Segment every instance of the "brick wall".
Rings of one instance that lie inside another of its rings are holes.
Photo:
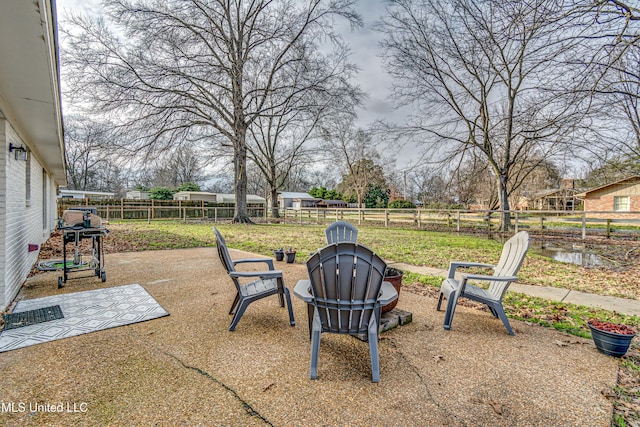
[[[53,220],[43,218],[43,207],[46,202],[48,218],[55,217],[55,208],[52,204],[56,197],[50,194],[55,189],[48,174],[44,173],[42,165],[36,157],[30,154],[27,161],[15,159],[13,153],[9,153],[9,144],[27,146],[6,120],[0,120],[0,140],[3,153],[0,158],[0,191],[2,195],[0,203],[0,278],[0,310],[6,308],[17,294],[37,258],[38,251],[28,252],[28,244],[41,244],[49,237]],[[27,200],[27,173],[29,173],[31,191],[29,200]]]
[[[613,212],[614,208],[614,196],[603,195],[603,196],[595,198],[596,197],[590,197],[584,200],[584,211],[597,211],[608,212],[604,215],[597,215],[601,217],[613,219],[636,219],[640,218],[640,196],[630,196],[630,213],[625,213],[621,212],[619,213]],[[594,217],[594,215],[589,215],[590,217]]]

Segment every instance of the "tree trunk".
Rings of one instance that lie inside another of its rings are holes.
[[[505,232],[509,231],[511,225],[509,209],[509,202],[508,197],[507,186],[508,178],[507,173],[501,172],[498,176],[498,190],[500,215],[500,230]]]
[[[246,169],[247,159],[247,150],[245,142],[246,134],[246,128],[241,128],[236,130],[236,136],[239,140],[234,145],[234,171],[235,205],[233,223],[253,223],[249,217],[247,209],[247,173]]]
[[[274,185],[270,190],[271,194],[271,199],[272,217],[275,218],[280,218],[278,206],[278,194],[277,189]]]

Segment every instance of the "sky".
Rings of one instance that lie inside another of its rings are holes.
[[[380,34],[372,29],[385,11],[385,0],[358,0],[355,9],[360,14],[363,21],[363,28],[353,29],[343,22],[337,22],[336,28],[352,51],[351,62],[361,68],[355,80],[367,97],[365,103],[358,113],[357,126],[365,128],[377,120],[384,119],[390,122],[401,123],[403,116],[402,110],[394,110],[391,101],[390,90],[391,80],[383,68],[378,44],[381,38]],[[57,5],[59,20],[65,11],[72,11],[87,14],[100,13],[100,0],[57,0]],[[407,166],[416,155],[416,147],[404,147],[395,156],[397,160],[397,166],[401,169]]]

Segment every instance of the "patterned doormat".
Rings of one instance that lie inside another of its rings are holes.
[[[3,352],[46,342],[163,317],[169,315],[141,285],[136,284],[122,286],[20,301],[15,306],[13,313],[25,312],[55,305],[59,305],[64,316],[63,318],[14,329],[5,330],[0,333],[0,352]]]

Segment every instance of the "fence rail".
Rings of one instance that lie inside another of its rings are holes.
[[[498,232],[500,221],[503,211],[470,210],[414,209],[366,209],[350,208],[328,209],[318,208],[288,209],[278,209],[279,217],[273,219],[271,209],[263,206],[249,206],[248,211],[251,220],[260,223],[310,224],[327,224],[336,220],[345,220],[361,226],[370,225],[443,231],[493,233]],[[640,237],[640,212],[568,211],[508,211],[512,230],[518,231],[524,229],[536,234],[567,234],[585,239],[589,236],[636,238]],[[234,206],[210,206],[201,202],[181,203],[171,206],[167,203],[148,203],[135,205],[131,203],[111,204],[99,204],[100,200],[87,204],[97,210],[97,214],[107,221],[136,220],[152,221],[161,220],[230,222],[234,215]],[[58,207],[60,213],[70,207],[79,207],[78,203],[70,205],[61,200]]]

